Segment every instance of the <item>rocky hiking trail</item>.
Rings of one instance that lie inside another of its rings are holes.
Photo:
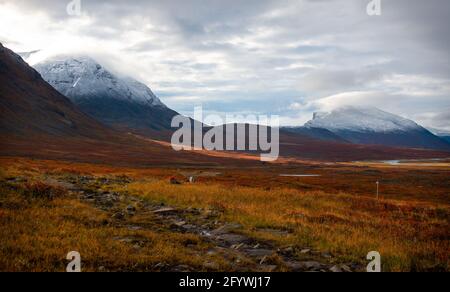
[[[277,272],[281,271],[300,272],[345,272],[362,271],[363,267],[357,264],[338,264],[331,254],[319,252],[307,247],[287,246],[283,247],[277,246],[272,242],[262,241],[243,235],[241,225],[236,223],[220,222],[220,211],[191,208],[180,208],[153,203],[141,198],[124,193],[104,191],[105,187],[116,185],[125,185],[133,182],[128,178],[99,178],[83,176],[79,177],[49,178],[46,182],[66,189],[72,194],[77,196],[81,201],[89,204],[107,213],[111,219],[107,222],[108,225],[121,228],[125,227],[131,230],[150,230],[156,232],[166,230],[173,232],[194,234],[212,246],[206,254],[219,256],[232,267],[232,271],[241,272]],[[197,271],[192,267],[183,265],[169,266],[164,263],[159,263],[150,270],[156,271],[179,272],[192,272]],[[145,239],[129,237],[113,238],[125,244],[131,244],[135,249],[145,248]],[[216,263],[205,260],[204,267],[206,271],[220,271]],[[261,232],[267,232],[277,236],[285,236],[289,233],[283,230],[265,229]],[[298,254],[302,255],[302,260],[297,259]],[[101,270],[107,271],[108,267],[101,267]]]

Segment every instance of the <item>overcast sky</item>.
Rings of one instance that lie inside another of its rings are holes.
[[[367,16],[366,7],[370,0],[151,0],[106,1],[81,0],[82,16],[69,16],[65,8],[71,0],[0,0],[0,42],[17,52],[42,50],[28,61],[32,64],[50,55],[80,53],[91,55],[107,67],[117,72],[130,75],[147,84],[167,105],[184,114],[191,114],[195,105],[201,105],[210,113],[279,114],[284,125],[300,125],[310,119],[314,111],[322,111],[349,104],[374,106],[413,119],[426,126],[450,130],[450,0],[381,0],[382,16]]]

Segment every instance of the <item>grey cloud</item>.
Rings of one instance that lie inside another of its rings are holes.
[[[253,109],[259,112],[275,112],[292,117],[297,113],[286,110],[292,102],[306,103],[328,96],[350,91],[374,91],[387,98],[400,96],[394,104],[396,113],[417,116],[423,112],[438,112],[442,108],[450,107],[449,93],[444,97],[441,89],[430,95],[413,97],[401,95],[407,89],[418,85],[401,84],[393,86],[384,80],[397,74],[423,76],[440,80],[450,85],[450,36],[448,32],[450,12],[450,0],[382,0],[383,14],[379,17],[366,16],[366,6],[369,0],[227,0],[152,0],[108,1],[82,0],[83,10],[93,22],[73,29],[78,34],[92,39],[107,54],[109,49],[126,60],[136,59],[123,65],[130,71],[137,72],[178,111],[192,105],[190,98],[202,103],[210,110],[240,111]],[[70,18],[64,10],[69,0],[0,0],[0,3],[12,4],[29,13],[42,12],[52,19],[52,29],[64,30]],[[27,42],[26,38],[17,37],[16,42]],[[423,85],[423,91],[432,92],[432,88]],[[129,37],[134,33],[140,34],[137,38]],[[436,115],[438,119],[445,120],[445,116]],[[115,42],[115,46],[108,46],[107,42]]]
[[[450,108],[448,108],[443,112],[439,113],[435,115],[431,118],[431,125],[434,127],[441,128],[446,130],[450,130]]]
[[[306,75],[300,82],[300,88],[304,90],[329,94],[333,92],[342,92],[356,90],[363,88],[368,84],[380,80],[383,75],[382,73],[376,70],[369,69],[369,70],[354,71],[354,70],[327,71],[323,70],[316,70]]]

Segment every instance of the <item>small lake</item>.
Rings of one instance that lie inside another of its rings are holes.
[[[384,164],[393,165],[397,165],[401,164],[402,161],[398,160],[390,160],[386,161],[380,161]]]
[[[447,158],[437,158],[435,159],[414,159],[396,160],[392,160],[380,161],[381,163],[391,165],[398,165],[410,163],[420,163],[435,162],[447,161]]]

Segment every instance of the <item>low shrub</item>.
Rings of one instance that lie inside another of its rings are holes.
[[[35,199],[39,199],[52,200],[63,196],[65,192],[64,188],[47,184],[42,182],[35,182],[31,183],[26,183],[24,186],[24,192],[27,197],[30,197]]]

